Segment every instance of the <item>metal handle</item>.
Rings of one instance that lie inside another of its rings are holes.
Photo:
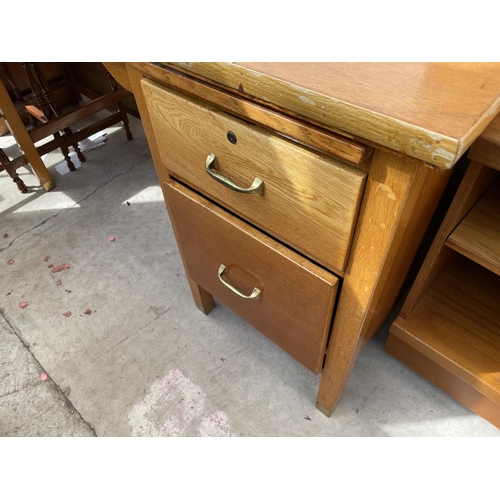
[[[218,271],[218,276],[221,282],[234,293],[240,297],[246,299],[254,300],[260,298],[262,292],[258,288],[254,288],[253,292],[248,296],[243,294],[233,286],[227,282],[223,280],[222,276],[227,274],[228,270],[223,264],[221,264]]]
[[[259,194],[263,194],[264,186],[264,182],[260,178],[256,177],[250,187],[245,189],[237,185],[229,179],[214,171],[217,169],[217,156],[211,153],[207,155],[206,164],[206,171],[212,178],[226,187],[237,192],[245,194],[251,194],[255,193]]]

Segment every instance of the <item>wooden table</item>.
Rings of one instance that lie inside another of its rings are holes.
[[[2,81],[0,79],[0,108],[7,121],[16,140],[21,147],[26,159],[26,163],[30,163],[40,183],[46,191],[52,190],[55,186],[51,176],[42,160],[33,140],[21,119],[16,108],[9,95]]]
[[[0,109],[21,151],[19,155],[11,160],[4,154],[3,163],[8,165],[11,176],[17,181],[19,188],[23,193],[27,192],[26,186],[15,175],[16,169],[29,163],[44,190],[49,191],[55,188],[53,180],[42,159],[45,154],[60,148],[70,170],[76,170],[69,156],[69,146],[74,149],[80,162],[84,162],[85,158],[78,147],[78,143],[95,133],[122,121],[128,141],[132,140],[127,114],[120,102],[131,94],[126,90],[118,87],[115,81],[110,78],[110,91],[101,96],[75,81],[68,73],[69,69],[64,67],[64,63],[9,63],[11,70],[15,70],[26,79],[25,84],[32,92],[30,100],[25,101],[6,67],[5,63],[1,63],[3,73],[8,74],[4,78],[9,82],[13,93],[17,93],[21,103],[36,102],[36,106],[28,104],[29,113],[37,117],[37,125],[28,130],[20,116],[16,105],[11,99],[4,82],[0,79]],[[54,97],[53,92],[66,89],[69,95],[83,95],[88,98],[88,102],[81,101],[81,96],[73,102],[64,100],[60,102]],[[112,114],[96,121],[82,128],[78,126],[81,121],[103,110],[112,110]],[[35,144],[52,135],[54,139],[37,146]],[[73,104],[72,108],[62,112],[61,104]],[[26,65],[29,77],[25,75],[24,65]],[[78,130],[71,130],[76,125]]]
[[[393,306],[428,224],[446,186],[452,168],[500,109],[500,64],[291,63],[105,63],[117,80],[135,94],[195,302],[204,313],[210,312],[216,296],[315,373],[322,373],[316,407],[329,416],[339,401],[361,349],[382,324]]]

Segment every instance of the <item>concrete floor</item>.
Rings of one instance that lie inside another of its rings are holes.
[[[329,419],[314,408],[319,379],[220,303],[208,317],[194,307],[140,120],[131,119],[134,141],[126,141],[123,129],[109,128],[107,145],[87,153],[87,160],[77,172],[60,175],[53,167],[63,159],[59,152],[51,153],[46,160],[57,187],[45,194],[27,168],[19,171],[31,193],[22,196],[5,172],[0,174],[0,436],[500,436],[500,431],[426,381],[382,350],[390,319],[361,354],[339,406]],[[0,145],[12,156],[14,149],[11,136],[0,137]],[[70,263],[70,269],[52,274],[50,264]],[[48,381],[38,379],[41,371],[48,373]],[[29,305],[23,309],[17,305],[25,300]]]

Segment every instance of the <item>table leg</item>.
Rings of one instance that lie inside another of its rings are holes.
[[[2,81],[0,79],[0,107],[10,129],[28,161],[31,165],[43,188],[48,192],[55,187],[55,185],[37,150],[10,97]]]
[[[194,300],[198,309],[206,315],[210,313],[214,309],[215,305],[214,299],[212,295],[202,288],[195,282],[191,278],[187,277],[191,290]]]
[[[384,151],[376,151],[373,158],[356,232],[354,238],[340,296],[317,398],[317,409],[329,416],[340,400],[358,355],[365,344],[383,323],[396,301],[410,266],[449,178],[450,171],[443,172],[424,167],[419,161],[405,158]]]
[[[16,184],[21,193],[26,194],[28,191],[26,186],[15,170],[12,166],[10,160],[1,147],[0,150],[0,164],[3,168],[10,176]]]
[[[145,102],[140,84],[142,76],[141,72],[134,68],[129,67],[128,74],[141,117],[142,123],[144,127],[155,167],[163,189],[164,186],[163,181],[169,178],[168,173],[162,163],[161,157],[155,140],[152,126],[148,110]],[[187,276],[192,295],[198,309],[207,315],[215,306],[213,296],[203,289],[197,283]],[[175,225],[173,225],[174,233],[178,242]],[[165,196],[166,203],[168,208],[168,198]],[[180,250],[181,257],[184,264],[184,258]],[[181,249],[180,245],[177,246]]]

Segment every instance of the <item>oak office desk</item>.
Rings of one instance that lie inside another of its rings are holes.
[[[206,314],[214,307],[213,296],[217,297],[315,373],[322,372],[316,407],[329,416],[339,401],[361,348],[382,324],[394,303],[425,231],[448,180],[451,169],[497,113],[500,106],[500,64],[219,63],[105,63],[117,80],[135,94],[196,305]]]

